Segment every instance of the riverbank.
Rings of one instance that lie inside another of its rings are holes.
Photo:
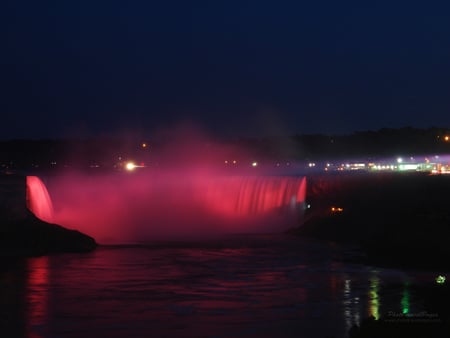
[[[450,212],[447,195],[450,190],[450,176],[434,176],[412,173],[410,174],[361,174],[323,175],[309,179],[308,201],[311,205],[311,212],[302,226],[290,232],[296,235],[315,238],[359,247],[365,257],[365,263],[403,268],[414,268],[449,271],[448,264],[450,257]]]

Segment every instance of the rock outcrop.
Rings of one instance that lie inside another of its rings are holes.
[[[87,252],[95,249],[97,245],[96,241],[91,237],[74,230],[70,230],[58,225],[45,222],[39,219],[26,208],[26,177],[17,175],[2,175],[0,178],[0,256],[26,256],[43,255],[52,253],[67,252]]]

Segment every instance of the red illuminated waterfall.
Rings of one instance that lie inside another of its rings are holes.
[[[137,174],[124,175],[120,174],[84,176],[69,175],[55,178],[51,192],[55,205],[54,223],[79,230],[92,236],[101,243],[113,243],[134,242],[148,239],[183,238],[195,238],[218,234],[232,233],[279,232],[299,224],[303,212],[306,189],[306,179],[302,177],[252,176],[232,176],[198,173],[170,173],[159,171],[150,171]]]
[[[285,214],[291,211],[295,211],[300,203],[304,202],[306,187],[305,178],[281,177],[267,177],[240,176],[236,177],[229,177],[203,182],[204,186],[202,190],[204,194],[205,203],[213,210],[223,215],[227,215],[231,217],[238,218],[257,215],[262,216],[272,212]]]
[[[52,202],[46,187],[39,177],[35,176],[26,176],[27,192],[27,206],[32,213],[37,217],[42,220],[48,222],[53,222],[53,209]]]

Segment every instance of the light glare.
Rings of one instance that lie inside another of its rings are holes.
[[[132,162],[128,162],[126,165],[126,170],[131,171],[133,171],[136,167],[136,165]]]

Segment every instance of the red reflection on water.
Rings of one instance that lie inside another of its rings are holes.
[[[27,205],[31,212],[35,213],[35,216],[46,222],[53,222],[53,209],[52,202],[46,187],[39,177],[35,176],[26,176],[27,192]]]
[[[230,176],[210,174],[203,172],[185,172],[147,171],[130,175],[120,174],[97,176],[65,175],[54,180],[51,191],[55,204],[55,222],[64,226],[76,229],[91,235],[102,243],[122,243],[159,238],[188,237],[200,237],[212,234],[281,231],[298,224],[303,208],[306,190],[306,181],[305,177]]]
[[[48,271],[49,267],[48,256],[43,257],[28,259],[28,276],[26,289],[27,293],[27,338],[38,338],[47,337],[48,307],[48,286],[49,280]]]

